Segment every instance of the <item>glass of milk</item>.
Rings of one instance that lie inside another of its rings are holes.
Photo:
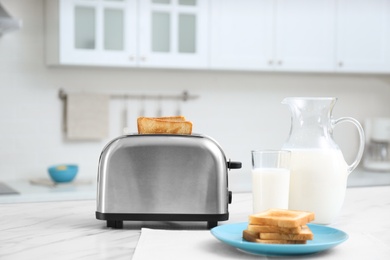
[[[290,162],[291,152],[286,150],[257,150],[251,152],[252,158],[252,183],[253,205],[253,213],[258,213],[273,208],[288,209],[289,203],[290,168]]]

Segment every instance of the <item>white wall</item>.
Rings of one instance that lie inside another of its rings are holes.
[[[194,123],[194,132],[205,134],[215,138],[223,147],[228,158],[243,162],[243,169],[229,172],[229,180],[232,191],[250,190],[250,150],[264,148],[279,149],[287,137],[290,125],[290,116],[287,108],[279,103],[285,96],[337,96],[339,100],[334,110],[334,117],[353,116],[362,122],[366,117],[379,116],[390,116],[390,76],[363,75],[266,73],[170,70],[56,67],[46,67],[44,59],[44,33],[43,0],[1,0],[3,4],[12,15],[23,19],[24,25],[22,30],[8,34],[0,38],[0,181],[47,177],[46,169],[49,165],[59,163],[76,163],[80,165],[80,178],[89,179],[96,178],[97,164],[100,152],[107,141],[120,134],[120,112],[125,104],[121,101],[112,101],[110,106],[110,138],[99,142],[70,142],[63,139],[62,128],[62,104],[57,93],[61,87],[68,92],[75,91],[91,91],[111,93],[178,94],[187,89],[191,94],[200,95],[199,99],[182,104],[182,113]],[[347,161],[351,162],[357,148],[357,133],[353,128],[346,125],[335,128],[335,137],[345,154]],[[136,122],[141,102],[135,101],[126,103],[131,112],[129,116],[130,125],[135,132]],[[165,116],[174,113],[178,103],[165,101],[162,105]],[[157,109],[157,102],[148,102],[146,107],[148,116],[153,116]]]

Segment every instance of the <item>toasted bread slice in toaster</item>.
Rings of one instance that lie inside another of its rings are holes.
[[[186,120],[185,116],[179,115],[181,116],[173,116],[157,117],[148,117],[154,119],[159,119],[169,121],[186,121]]]
[[[137,119],[138,133],[141,134],[177,134],[188,135],[192,134],[192,126],[193,126],[192,122],[185,120],[185,117],[181,116],[176,117],[162,117],[158,118],[144,117],[140,117]]]
[[[258,225],[266,225],[291,228],[302,226],[313,220],[315,216],[313,212],[302,211],[294,210],[274,209],[270,209],[260,213],[254,214],[249,216],[249,224]]]
[[[251,242],[261,243],[266,244],[306,244],[306,240],[298,240],[278,239],[263,239],[259,238],[259,233],[252,231],[247,230],[243,230],[243,236],[244,240]]]

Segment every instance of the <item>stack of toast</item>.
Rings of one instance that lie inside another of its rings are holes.
[[[306,224],[315,219],[314,213],[305,211],[288,210],[278,209],[268,209],[270,210],[256,214],[250,215],[247,229],[243,231],[243,238],[248,241],[253,242],[269,244],[306,244],[306,240],[312,240],[314,236],[311,230]]]
[[[192,135],[192,122],[186,120],[185,116],[171,116],[167,117],[139,117],[137,120],[138,134],[173,134]]]

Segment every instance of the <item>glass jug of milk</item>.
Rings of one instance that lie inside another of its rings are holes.
[[[291,170],[290,180],[289,209],[312,211],[316,214],[314,223],[323,224],[330,224],[340,212],[345,196],[348,175],[354,170],[359,163],[362,157],[364,148],[364,132],[362,127],[356,119],[349,117],[344,117],[337,119],[333,119],[332,114],[332,110],[338,98],[330,97],[319,98],[303,97],[287,97],[281,103],[289,106],[291,113],[291,125],[290,134],[287,140],[283,146],[283,150],[291,150],[290,172]],[[359,149],[356,158],[352,164],[348,165],[344,158],[342,153],[338,146],[334,141],[332,135],[334,127],[342,122],[349,122],[353,124],[357,127],[360,139]]]

